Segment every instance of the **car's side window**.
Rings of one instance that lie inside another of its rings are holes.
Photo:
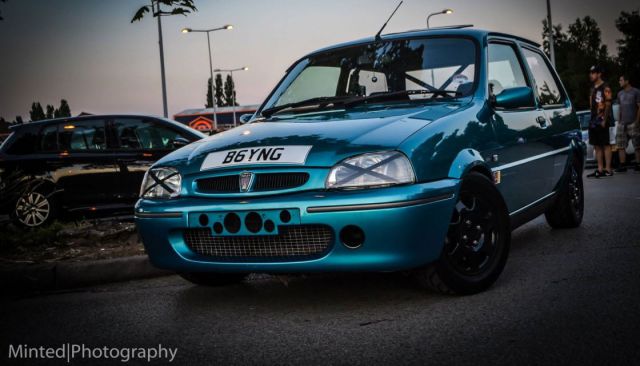
[[[119,148],[124,150],[151,149],[174,149],[173,143],[177,137],[181,137],[192,140],[186,136],[184,136],[174,129],[149,120],[143,120],[135,118],[117,118],[113,123],[116,136],[119,143]]]
[[[533,76],[538,94],[540,104],[543,106],[560,105],[564,102],[561,90],[548,64],[540,53],[526,48],[524,48],[523,51],[524,56]]]
[[[91,120],[71,121],[63,123],[59,126],[58,140],[59,146],[61,150],[80,151],[97,151],[106,150],[107,145],[104,120],[99,119],[97,120]]]
[[[58,126],[57,124],[53,124],[43,128],[40,132],[39,141],[39,151],[46,152],[57,151],[58,149],[57,140]]]
[[[490,91],[493,95],[499,95],[503,90],[511,88],[527,86],[527,82],[521,65],[517,56],[516,50],[513,45],[502,43],[490,43],[488,49],[488,79]]]

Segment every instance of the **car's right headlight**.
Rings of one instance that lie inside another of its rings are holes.
[[[166,199],[178,197],[180,195],[181,185],[181,176],[175,168],[164,167],[155,168],[149,169],[145,175],[141,186],[140,197],[148,199]]]
[[[326,188],[366,188],[387,186],[401,184],[406,184],[415,182],[415,176],[412,165],[409,160],[403,153],[396,151],[382,151],[384,152],[368,153],[349,158],[339,163],[333,167],[328,176],[325,184]]]

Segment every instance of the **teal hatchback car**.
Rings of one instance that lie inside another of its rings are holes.
[[[410,271],[423,286],[447,293],[470,294],[485,290],[495,282],[507,262],[511,230],[543,213],[552,228],[579,227],[584,212],[582,176],[584,152],[579,123],[561,81],[538,44],[515,36],[475,29],[449,28],[413,31],[386,35],[334,46],[311,53],[294,63],[260,108],[242,126],[190,144],[161,159],[147,172],[135,210],[137,226],[153,265],[174,270],[198,285],[222,285],[241,281],[248,273],[299,273],[339,271]]]

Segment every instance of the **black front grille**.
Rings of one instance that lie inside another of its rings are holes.
[[[304,185],[308,180],[310,176],[306,173],[268,173],[266,174],[258,174],[257,173],[252,191],[265,191],[287,189],[298,187]]]
[[[309,174],[302,172],[296,172],[292,173],[257,173],[251,191],[269,191],[289,189],[298,187],[303,185],[309,180]],[[204,193],[240,193],[239,175],[228,175],[223,176],[199,179],[196,182],[198,191]]]
[[[201,179],[197,180],[197,185],[198,191],[206,193],[236,193],[240,191],[239,180],[239,175],[229,175],[227,176],[223,176]]]
[[[285,259],[317,258],[326,253],[334,241],[334,234],[332,229],[325,225],[296,225],[294,226],[279,226],[279,233],[275,235],[235,236],[213,236],[209,228],[200,228],[188,229],[183,232],[184,239],[188,247],[196,253],[220,261],[232,261],[236,262]]]

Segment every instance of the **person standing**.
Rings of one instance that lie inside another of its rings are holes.
[[[612,93],[611,88],[602,80],[603,71],[600,66],[595,65],[590,68],[590,80],[593,84],[590,95],[590,103],[591,117],[589,129],[589,143],[594,146],[597,163],[597,170],[586,176],[589,178],[611,177],[613,174],[611,167],[612,153],[609,132],[609,128],[614,124],[612,108]]]
[[[619,105],[619,114],[618,123],[616,131],[616,144],[618,149],[620,166],[615,172],[627,172],[626,161],[626,149],[628,145],[629,139],[631,139],[635,148],[635,153],[636,163],[635,170],[640,172],[640,90],[632,86],[626,75],[619,77],[619,82],[621,89],[618,93],[617,98]]]

